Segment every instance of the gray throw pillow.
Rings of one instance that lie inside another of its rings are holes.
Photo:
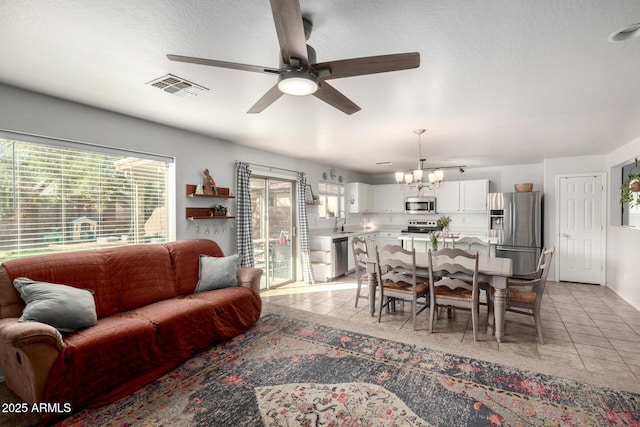
[[[238,254],[225,257],[213,257],[205,255],[200,255],[199,260],[199,280],[195,289],[195,293],[222,288],[238,286],[237,272],[240,262],[240,258]]]
[[[14,285],[20,294],[26,305],[22,315],[19,319],[19,322],[36,321],[50,325],[62,332],[69,332],[95,325],[97,321],[95,301],[92,291],[59,284],[35,281],[28,278],[21,277],[14,280]]]

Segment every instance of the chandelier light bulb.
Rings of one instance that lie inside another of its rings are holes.
[[[413,178],[414,178],[412,173],[406,173],[405,176],[405,181],[407,184],[411,184],[413,182]]]

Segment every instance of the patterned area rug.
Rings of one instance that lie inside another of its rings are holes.
[[[517,369],[337,329],[296,319],[270,314],[265,316],[248,332],[195,357],[173,371],[126,398],[107,406],[86,410],[60,422],[58,426],[102,425],[243,426],[504,426],[640,426],[640,395],[598,387],[593,385]]]

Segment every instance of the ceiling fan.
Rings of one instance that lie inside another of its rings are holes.
[[[274,20],[281,53],[280,68],[274,68],[168,54],[168,59],[174,61],[278,75],[278,83],[270,89],[249,109],[247,113],[260,113],[285,93],[293,95],[313,95],[323,101],[349,115],[359,111],[360,107],[326,82],[326,80],[417,68],[420,64],[420,54],[416,52],[365,57],[317,63],[314,49],[306,44],[312,29],[312,23],[302,16],[299,0],[270,0]]]

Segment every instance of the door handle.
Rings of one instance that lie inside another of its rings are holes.
[[[569,235],[565,233],[562,233],[562,237],[567,238],[569,237]]]

